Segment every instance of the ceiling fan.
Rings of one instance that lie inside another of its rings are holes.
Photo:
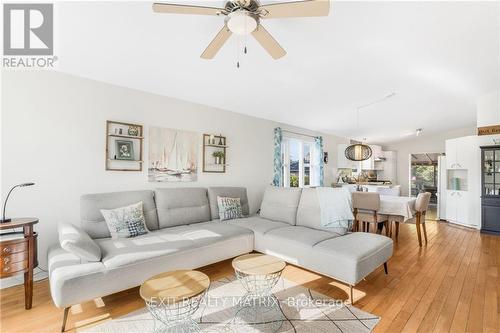
[[[225,16],[224,25],[200,56],[204,59],[212,59],[222,47],[232,34],[241,35],[247,35],[252,34],[257,41],[274,59],[279,59],[287,53],[265,28],[260,23],[261,19],[300,17],[306,17],[327,16],[329,12],[330,0],[308,0],[261,5],[258,0],[228,0],[223,8],[163,3],[153,3],[153,11],[159,13],[184,14],[207,15]]]

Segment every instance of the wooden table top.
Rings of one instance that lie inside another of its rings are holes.
[[[23,227],[27,225],[34,224],[38,223],[39,222],[38,218],[30,217],[26,217],[28,218],[12,218],[11,222],[0,223],[0,230],[7,229]]]
[[[232,267],[237,271],[250,275],[265,275],[270,274],[277,273],[281,271],[285,268],[286,264],[283,260],[272,256],[256,253],[252,253],[236,257],[232,262]]]
[[[202,272],[191,270],[176,270],[178,271],[167,272],[156,275],[150,278],[143,283],[140,288],[140,295],[146,302],[163,302],[163,304],[174,304],[186,299],[199,295],[205,291],[210,286],[210,280],[208,276]]]

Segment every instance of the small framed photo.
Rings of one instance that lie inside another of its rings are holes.
[[[116,140],[115,143],[116,155],[116,159],[119,160],[134,160],[133,143],[133,141],[129,140]]]

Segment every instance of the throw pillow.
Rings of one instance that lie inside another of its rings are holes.
[[[141,202],[132,205],[109,210],[100,210],[105,220],[111,235],[112,239],[135,237],[147,233],[148,231],[145,225],[145,220],[143,212],[143,203]]]
[[[101,250],[99,246],[90,237],[85,231],[71,224],[67,223],[62,223],[58,225],[59,242],[62,248],[67,251],[86,261],[96,262],[101,260]]]
[[[220,220],[222,221],[226,220],[242,218],[243,216],[241,203],[240,198],[220,197],[218,195],[217,200]]]

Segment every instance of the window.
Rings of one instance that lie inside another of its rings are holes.
[[[285,137],[283,140],[282,154],[283,162],[283,182],[285,187],[302,187],[319,186],[319,177],[315,177],[319,172],[319,163],[313,163],[318,159],[312,158],[316,152],[314,142],[312,141],[301,140],[296,138],[289,138]]]

